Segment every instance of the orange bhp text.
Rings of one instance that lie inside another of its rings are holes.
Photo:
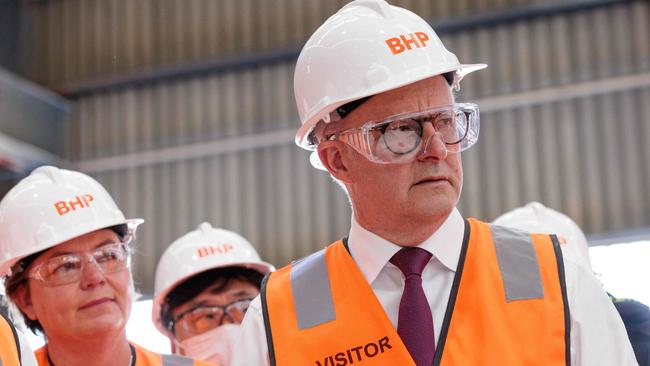
[[[227,253],[233,249],[233,246],[230,244],[221,244],[223,245],[213,246],[207,246],[198,248],[197,251],[199,258],[207,257],[207,256],[219,254],[223,254]]]
[[[89,207],[94,198],[91,194],[85,194],[80,196],[76,196],[73,200],[61,201],[54,203],[54,206],[58,214],[58,215],[62,216],[66,214],[80,209]]]
[[[385,40],[385,41],[393,55],[396,55],[406,51],[416,48],[426,47],[429,37],[426,33],[422,32],[416,32],[414,33],[404,34],[397,37],[393,37]]]

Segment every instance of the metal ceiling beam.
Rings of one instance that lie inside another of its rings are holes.
[[[0,171],[0,180],[7,180],[22,176],[30,171],[36,166],[44,164],[64,164],[61,159],[63,134],[62,127],[62,122],[69,110],[68,102],[56,94],[48,90],[7,71],[0,69]]]
[[[588,235],[587,237],[590,247],[623,243],[628,243],[640,241],[646,241],[650,243],[650,227],[646,227],[644,228],[640,228],[602,234],[596,235]]]
[[[83,172],[92,173],[120,170],[155,164],[172,162],[231,153],[267,147],[286,145],[292,143],[295,135],[296,128],[290,128],[277,131],[241,136],[220,140],[203,142],[100,158],[77,161],[77,168]],[[553,87],[482,99],[473,101],[479,105],[482,114],[506,109],[521,108],[530,106],[550,103],[560,100],[568,100],[602,94],[611,93],[650,87],[650,72],[614,77],[574,84]]]
[[[15,179],[24,176],[37,167],[41,165],[54,165],[62,167],[70,166],[68,162],[46,150],[40,148],[26,142],[11,137],[0,132],[0,181]]]

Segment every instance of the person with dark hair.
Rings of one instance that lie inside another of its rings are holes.
[[[621,317],[625,326],[629,338],[638,362],[640,366],[650,366],[650,308],[646,305],[636,300],[624,298],[615,298],[610,294],[609,296]]]
[[[212,362],[225,366],[230,364],[232,349],[239,335],[240,324],[252,299],[258,295],[263,277],[275,268],[271,265],[262,261],[253,246],[243,237],[231,231],[215,228],[205,221],[195,230],[174,241],[162,255],[156,271],[154,303],[152,310],[152,319],[158,329],[170,339],[174,353]]]
[[[96,180],[82,173],[48,166],[38,168],[12,188],[0,202],[0,247],[0,273],[6,277],[5,284],[7,297],[19,310],[28,328],[44,335],[47,343],[34,354],[39,366],[165,366],[172,365],[205,366],[210,364],[174,355],[162,355],[147,350],[129,341],[125,330],[135,293],[130,265],[132,240],[142,219],[127,219],[106,190]]]

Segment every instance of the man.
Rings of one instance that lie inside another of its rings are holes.
[[[472,146],[478,136],[478,106],[471,104],[455,104],[452,90],[464,75],[486,65],[463,65],[447,50],[429,25],[415,14],[380,0],[357,0],[346,5],[320,27],[305,44],[295,68],[295,93],[302,124],[295,139],[299,146],[318,151],[311,160],[322,165],[346,190],[353,208],[349,237],[267,276],[259,300],[252,303],[245,320],[234,365],[266,365],[302,365],[637,365],[619,319],[606,303],[595,279],[576,271],[573,262],[563,258],[556,238],[548,235],[525,235],[474,220],[464,220],[456,208],[462,186],[460,152]]]
[[[231,231],[215,228],[205,221],[195,230],[184,235],[172,243],[161,256],[156,272],[154,302],[152,310],[152,319],[157,328],[171,340],[173,353],[211,362],[223,366],[230,365],[232,349],[240,333],[240,324],[250,303],[259,293],[261,281],[265,274],[275,269],[272,265],[262,261],[253,246],[243,237]]]

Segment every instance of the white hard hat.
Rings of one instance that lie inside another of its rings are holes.
[[[456,56],[445,48],[438,36],[427,22],[412,12],[389,4],[383,0],[357,0],[347,4],[318,28],[304,46],[297,61],[294,78],[294,92],[302,125],[295,136],[296,144],[312,151],[316,146],[309,136],[319,121],[330,122],[330,113],[343,104],[390,90],[434,76],[454,71],[456,84],[466,74],[486,67],[486,64],[460,64]]]
[[[567,240],[566,244],[575,254],[579,262],[587,268],[591,269],[588,244],[585,234],[575,222],[565,214],[549,208],[538,202],[531,202],[522,207],[514,209],[496,218],[492,223],[497,225],[515,228],[533,233],[538,233],[555,234]]]
[[[208,270],[225,267],[242,267],[255,270],[264,275],[275,269],[272,265],[262,261],[255,249],[245,238],[234,232],[222,229],[214,228],[208,223],[204,222],[199,225],[197,229],[186,234],[175,241],[165,250],[161,257],[156,270],[153,305],[152,310],[152,319],[157,328],[164,334],[168,336],[173,336],[166,327],[161,318],[161,310],[167,296],[171,291],[186,280],[195,275]]]
[[[61,169],[51,166],[43,166],[36,169],[27,177],[18,182],[6,195],[0,203],[0,268],[0,276],[11,275],[11,267],[22,258],[52,247],[79,236],[101,229],[119,225],[126,225],[130,234],[134,234],[136,227],[144,221],[140,219],[126,219],[109,194],[96,180],[80,172]]]

